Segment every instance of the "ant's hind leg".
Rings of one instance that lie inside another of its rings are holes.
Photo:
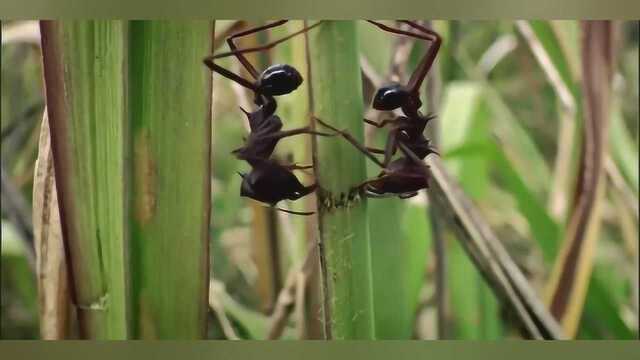
[[[359,143],[357,139],[355,139],[352,135],[345,131],[340,130],[326,123],[319,118],[314,116],[313,118],[321,125],[328,128],[336,133],[340,135],[348,141],[355,147],[371,160],[384,169],[383,163],[378,160],[365,146]]]
[[[366,147],[367,151],[372,152],[370,153],[381,154],[385,154],[385,150],[371,147]]]
[[[300,165],[293,163],[295,164],[283,165],[286,169],[291,170],[301,170],[312,169],[313,167],[313,165]]]

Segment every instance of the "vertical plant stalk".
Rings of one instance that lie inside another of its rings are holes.
[[[202,64],[202,58],[211,52],[213,31],[211,21],[136,21],[129,24],[129,99],[131,130],[132,172],[131,211],[133,338],[197,339],[205,337],[208,293],[208,242],[210,206],[211,75]]]
[[[548,288],[550,309],[552,313],[561,323],[568,336],[575,337],[587,291],[593,263],[594,254],[601,223],[601,209],[605,186],[604,159],[605,161],[610,99],[614,63],[613,48],[613,24],[608,21],[584,21],[582,25],[583,34],[582,43],[582,52],[583,92],[585,96],[585,115],[582,154],[575,196],[574,208],[569,220],[568,229],[550,279]]]
[[[124,59],[124,25],[118,21],[74,21],[64,22],[41,21],[41,30],[46,97],[51,131],[51,138],[61,222],[72,295],[77,314],[81,337],[96,339],[124,339],[128,337],[127,274],[126,258],[125,187],[124,145],[125,133],[125,90],[123,74],[126,66]]]
[[[318,208],[320,235],[321,265],[323,275],[325,336],[334,339],[372,339],[374,335],[373,305],[371,267],[371,252],[366,200],[350,190],[366,178],[365,158],[349,143],[338,137],[330,138],[314,138],[313,149],[315,172],[318,182]],[[361,143],[364,137],[362,88],[355,23],[351,21],[328,21],[307,35],[310,70],[307,80],[310,85],[311,112],[325,121],[352,134]]]

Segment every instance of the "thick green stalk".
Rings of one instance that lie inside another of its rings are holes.
[[[208,234],[210,203],[210,73],[202,64],[202,58],[211,52],[212,23],[208,22],[141,21],[130,23],[129,51],[130,61],[129,88],[133,177],[131,198],[132,244],[133,334],[134,338],[191,339],[201,338],[205,336],[208,286]]]
[[[52,146],[62,225],[74,299],[77,310],[81,336],[94,339],[125,339],[127,335],[127,287],[125,201],[125,172],[124,159],[126,128],[125,91],[123,73],[126,64],[123,60],[124,30],[120,21],[49,22],[44,20],[41,25],[46,92],[52,139]]]
[[[350,189],[366,179],[365,157],[341,137],[315,139],[314,160],[317,179],[320,187],[318,194],[318,207],[322,250],[321,255],[325,304],[325,330],[327,338],[340,339],[370,339],[374,337],[373,305],[371,270],[371,254],[366,201]],[[311,107],[315,115],[327,122],[352,134],[358,141],[363,142],[363,111],[362,90],[355,22],[351,21],[328,21],[308,34],[310,73],[306,80],[311,84]]]

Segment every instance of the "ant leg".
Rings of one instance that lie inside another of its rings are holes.
[[[404,35],[432,42],[432,44],[427,51],[427,52],[411,76],[407,86],[410,92],[417,92],[433,63],[441,45],[441,38],[439,34],[411,21],[403,20],[402,22],[422,32],[422,34],[419,34],[391,27],[372,20],[366,20],[385,31],[397,34]]]
[[[321,20],[310,26],[307,26],[293,33],[271,42],[261,46],[239,49],[234,45],[228,45],[234,50],[214,55],[213,56],[214,59],[217,59],[229,56],[241,56],[244,54],[261,51],[269,50],[282,43],[294,37],[304,33],[308,31],[321,24],[324,20]],[[277,26],[282,25],[282,23],[277,22],[270,24],[266,25],[259,28],[248,30],[242,33],[235,34],[231,37],[236,37],[240,36],[247,35],[246,32],[249,31],[259,29],[258,31]]]
[[[320,119],[314,116],[313,118],[321,125],[330,129],[339,134],[349,142],[366,156],[382,168],[385,168],[384,164],[377,159],[370,151],[368,151],[366,147],[358,142],[352,135],[344,131],[339,130],[336,128],[324,122]]]
[[[417,27],[414,22],[403,21],[401,22],[405,23],[422,31],[420,34],[404,30],[389,26],[379,22],[372,20],[365,20],[372,24],[385,31],[390,32],[395,34],[404,35],[411,37],[428,41],[436,42],[439,38],[438,34],[432,31],[422,27]]]
[[[394,129],[389,131],[384,154],[385,155],[383,164],[386,169],[393,156],[397,151],[398,142],[398,138],[397,134],[399,129]]]
[[[366,149],[370,152],[378,154],[385,154],[385,150],[381,149],[374,148],[370,147],[366,147]]]
[[[245,49],[237,49],[232,39],[237,37],[246,35],[284,24],[288,20],[283,20],[241,32],[233,35],[228,39],[229,45],[234,51],[208,56],[203,60],[206,66],[211,70],[251,90],[255,93],[259,92],[254,82],[252,82],[243,78],[239,75],[214,63],[215,59],[231,56],[236,56],[249,73],[256,79],[259,75],[257,71],[242,54],[247,53],[267,50],[293,37],[309,30],[319,25],[321,21],[314,24],[278,40],[260,47],[249,48]]]
[[[280,131],[266,135],[260,137],[260,139],[267,140],[271,139],[275,139],[279,140],[283,138],[297,135],[302,134],[309,134],[321,136],[333,136],[333,134],[324,133],[312,130],[310,127],[301,127],[303,128],[292,129],[290,130]]]
[[[411,160],[415,163],[418,164],[422,165],[426,168],[428,167],[416,154],[403,143],[399,141],[399,146],[401,151]]]
[[[408,83],[408,87],[410,91],[417,91],[421,85],[423,81],[433,64],[441,45],[442,39],[438,33],[415,22],[406,20],[402,20],[401,22],[406,24],[433,37],[433,43],[429,48],[423,59],[416,68]]]
[[[213,56],[207,56],[203,61],[206,66],[212,71],[217,73],[229,79],[254,92],[258,92],[258,89],[254,83],[249,81],[245,79],[239,75],[234,73],[233,72],[218,65],[213,62]]]
[[[272,23],[261,26],[256,27],[234,34],[226,40],[229,47],[232,51],[237,51],[237,47],[232,39],[241,37],[266,30],[275,27],[285,24],[289,20],[280,20]],[[255,68],[248,60],[245,56],[240,53],[236,53],[235,56],[245,68],[252,76],[257,81],[259,74]],[[218,57],[214,57],[215,60]]]
[[[394,119],[391,119],[383,120],[379,123],[376,122],[365,118],[364,117],[363,121],[368,124],[369,124],[378,128],[382,128],[388,124],[392,124],[396,122],[398,120]]]

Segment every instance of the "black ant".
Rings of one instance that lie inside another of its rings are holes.
[[[438,34],[414,22],[405,20],[400,21],[419,31],[423,34],[415,33],[394,28],[372,20],[368,21],[386,32],[409,36],[433,42],[416,69],[412,74],[407,85],[392,83],[377,90],[373,100],[373,108],[382,111],[392,111],[400,108],[405,115],[377,123],[364,118],[365,122],[379,128],[391,125],[386,145],[384,150],[365,147],[348,133],[337,129],[319,119],[315,118],[320,124],[338,133],[374,162],[382,168],[382,172],[375,178],[364,182],[355,187],[359,189],[364,188],[368,196],[383,196],[387,194],[394,194],[402,198],[408,198],[417,195],[418,191],[428,187],[429,174],[428,167],[421,161],[430,153],[438,153],[430,145],[429,141],[423,133],[427,124],[434,116],[421,114],[419,110],[422,104],[419,97],[419,89],[434,61],[441,45],[441,39]],[[393,156],[399,148],[404,155],[392,161]],[[372,153],[379,153],[384,154],[384,161],[380,162]]]
[[[441,45],[441,38],[437,33],[411,21],[406,20],[400,21],[422,32],[423,34],[416,33],[394,28],[372,20],[367,21],[385,31],[397,34],[405,35],[432,42],[423,58],[411,76],[407,85],[403,85],[395,82],[384,86],[376,91],[372,104],[374,109],[382,111],[391,111],[400,108],[405,116],[399,116],[394,119],[384,120],[379,123],[366,119],[365,122],[378,128],[382,128],[387,125],[391,125],[386,145],[384,150],[368,148],[371,152],[385,154],[383,167],[390,165],[392,156],[397,152],[398,144],[402,143],[420,159],[424,159],[430,153],[437,153],[423,133],[428,122],[435,117],[431,115],[423,116],[418,109],[423,105],[419,97],[419,89],[434,61]]]
[[[426,166],[417,155],[401,142],[398,145],[404,156],[396,159],[385,165],[379,159],[375,157],[371,151],[361,144],[350,134],[344,131],[338,129],[322,121],[320,118],[313,117],[319,124],[332,130],[343,137],[370,159],[382,168],[382,172],[374,179],[368,180],[354,187],[354,189],[365,189],[365,193],[369,196],[374,197],[381,197],[387,194],[393,194],[397,195],[401,198],[409,198],[417,195],[419,190],[423,189],[428,187],[429,174]]]
[[[303,82],[303,78],[295,68],[286,64],[272,65],[259,74],[243,54],[246,53],[267,50],[292,37],[305,32],[320,24],[319,22],[278,40],[259,47],[238,49],[233,41],[235,38],[266,30],[283,24],[288,20],[282,20],[234,34],[227,39],[231,51],[207,57],[203,61],[211,70],[253,91],[255,95],[255,102],[258,107],[256,111],[250,112],[241,108],[249,120],[250,132],[243,146],[231,152],[237,157],[248,162],[252,168],[249,173],[238,173],[242,178],[241,195],[266,203],[273,207],[281,200],[296,200],[309,194],[317,188],[316,183],[305,187],[291,171],[311,168],[312,166],[284,165],[271,158],[278,141],[283,138],[300,134],[331,135],[314,131],[307,127],[281,131],[283,124],[280,118],[275,114],[277,103],[274,97],[287,94],[293,91]],[[212,60],[234,55],[255,80],[252,82],[216,64]],[[313,212],[298,212],[277,208],[282,211],[300,215],[311,215]]]

